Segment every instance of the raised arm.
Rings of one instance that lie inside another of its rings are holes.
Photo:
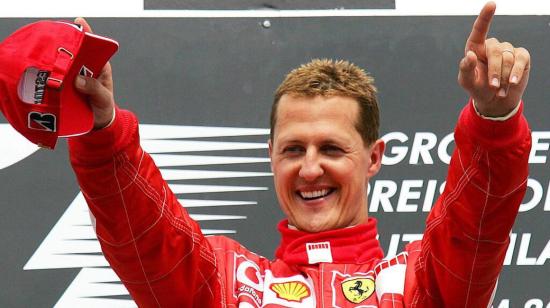
[[[419,286],[413,300],[417,307],[489,307],[492,300],[509,242],[509,235],[525,192],[528,173],[528,157],[531,143],[528,125],[522,114],[523,106],[520,100],[527,84],[529,69],[529,54],[525,49],[514,47],[509,43],[486,38],[495,7],[495,3],[487,3],[477,18],[466,44],[465,56],[460,63],[459,82],[473,98],[462,112],[455,130],[456,149],[451,160],[445,190],[436,203],[428,217],[420,254],[415,264],[415,271]]]
[[[115,109],[111,68],[108,63],[97,80],[78,77],[75,83],[80,90],[87,95],[94,112],[96,129],[87,135],[74,137],[69,140],[70,159],[83,194],[93,215],[93,221],[103,253],[136,302],[141,307],[215,307],[222,302],[221,287],[214,254],[209,243],[201,233],[199,225],[189,217],[167,185],[150,156],[140,147],[137,118],[130,111]],[[77,19],[88,31],[89,27],[83,19]]]

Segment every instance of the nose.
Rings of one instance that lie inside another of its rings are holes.
[[[299,175],[302,178],[307,181],[313,181],[323,175],[324,171],[321,165],[320,161],[319,156],[314,149],[307,149],[306,153],[303,157],[300,168]]]

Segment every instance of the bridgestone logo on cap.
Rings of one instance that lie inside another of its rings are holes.
[[[56,132],[56,116],[52,114],[48,113],[33,112],[28,113],[28,127],[31,129],[44,131],[51,132]]]

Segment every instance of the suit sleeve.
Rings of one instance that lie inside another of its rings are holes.
[[[420,254],[415,265],[415,271],[419,286],[414,297],[419,307],[489,307],[492,300],[509,242],[509,235],[525,192],[528,175],[528,158],[531,145],[531,136],[527,122],[522,114],[523,105],[513,117],[505,121],[493,121],[478,117],[471,102],[462,111],[455,132],[456,147],[450,163],[445,190],[434,206],[428,217]]]
[[[208,242],[201,233],[198,224],[190,218],[161,176],[160,172],[149,155],[141,147],[139,141],[138,122],[134,114],[128,111],[117,109],[116,118],[112,125],[84,136],[71,138],[69,142],[70,159],[83,194],[94,217],[97,236],[105,256],[138,305],[142,307],[215,307],[221,303],[220,284],[216,268],[216,259]]]

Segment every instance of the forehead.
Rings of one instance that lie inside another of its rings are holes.
[[[328,97],[320,96],[310,97],[285,95],[281,97],[277,110],[277,120],[275,126],[275,138],[293,133],[299,133],[295,130],[304,130],[309,132],[322,131],[329,131],[346,133],[354,135],[359,135],[356,129],[356,124],[358,119],[359,109],[358,102],[353,98],[341,96],[332,96]]]

